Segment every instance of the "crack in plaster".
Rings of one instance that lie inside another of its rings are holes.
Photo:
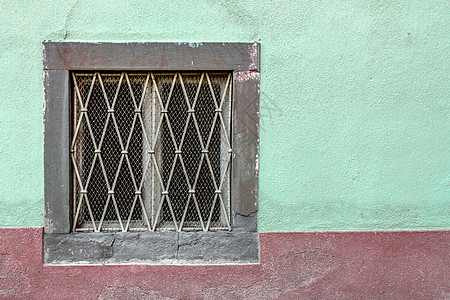
[[[66,40],[67,37],[69,32],[68,31],[67,29],[69,20],[73,15],[75,8],[78,4],[79,0],[76,0],[74,4],[73,4],[66,17],[64,25],[64,33],[63,40]]]

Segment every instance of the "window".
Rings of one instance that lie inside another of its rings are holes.
[[[72,72],[73,92],[73,132],[71,145],[73,192],[74,231],[193,230],[231,230],[230,219],[230,166],[232,149],[230,140],[232,72],[149,72],[145,73],[125,72]]]
[[[45,137],[44,141],[45,191],[44,262],[48,264],[75,263],[222,263],[257,262],[259,254],[259,240],[256,228],[257,198],[259,82],[259,45],[254,43],[54,43],[44,43],[44,65]]]

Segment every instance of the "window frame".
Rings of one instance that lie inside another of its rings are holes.
[[[259,262],[259,237],[257,231],[258,190],[259,118],[260,43],[171,43],[153,42],[113,43],[43,42],[44,90],[44,176],[45,174],[44,262],[48,264],[75,263],[118,263],[136,261],[147,263],[167,261],[171,263],[188,262],[214,263],[231,262]],[[231,167],[231,232],[174,232],[76,233],[71,232],[72,224],[72,177],[70,155],[71,125],[71,71],[229,71],[233,72],[231,137],[233,148]],[[148,255],[146,250],[136,256],[136,249],[150,245],[161,250]],[[190,245],[184,254],[180,250],[182,245]],[[125,243],[128,239],[136,240],[137,235],[139,243]],[[225,249],[216,249],[217,242],[223,244]],[[83,255],[71,254],[78,248]],[[176,249],[175,255],[166,249]]]

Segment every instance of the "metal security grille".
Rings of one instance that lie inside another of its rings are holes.
[[[97,72],[93,73],[73,72],[73,134],[71,146],[71,155],[73,166],[73,231],[192,230],[230,229],[230,171],[231,149],[230,136],[232,75],[228,72],[168,73]]]

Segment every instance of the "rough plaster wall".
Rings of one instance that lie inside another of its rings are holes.
[[[315,299],[393,299],[397,300],[426,299],[450,299],[450,251],[447,246],[450,241],[450,231],[356,232],[292,232],[288,233],[268,232],[261,233],[261,264],[246,265],[196,266],[151,266],[147,265],[85,266],[43,266],[41,258],[42,244],[42,228],[1,228],[0,241],[0,299],[177,299]]]
[[[448,39],[450,10],[448,1],[371,0],[333,1],[226,1],[222,0],[182,1],[67,1],[59,0],[0,1],[0,226],[43,226],[43,181],[42,40],[140,41],[262,41],[260,198],[259,227],[260,231],[443,229],[449,229],[450,201],[450,43]]]

